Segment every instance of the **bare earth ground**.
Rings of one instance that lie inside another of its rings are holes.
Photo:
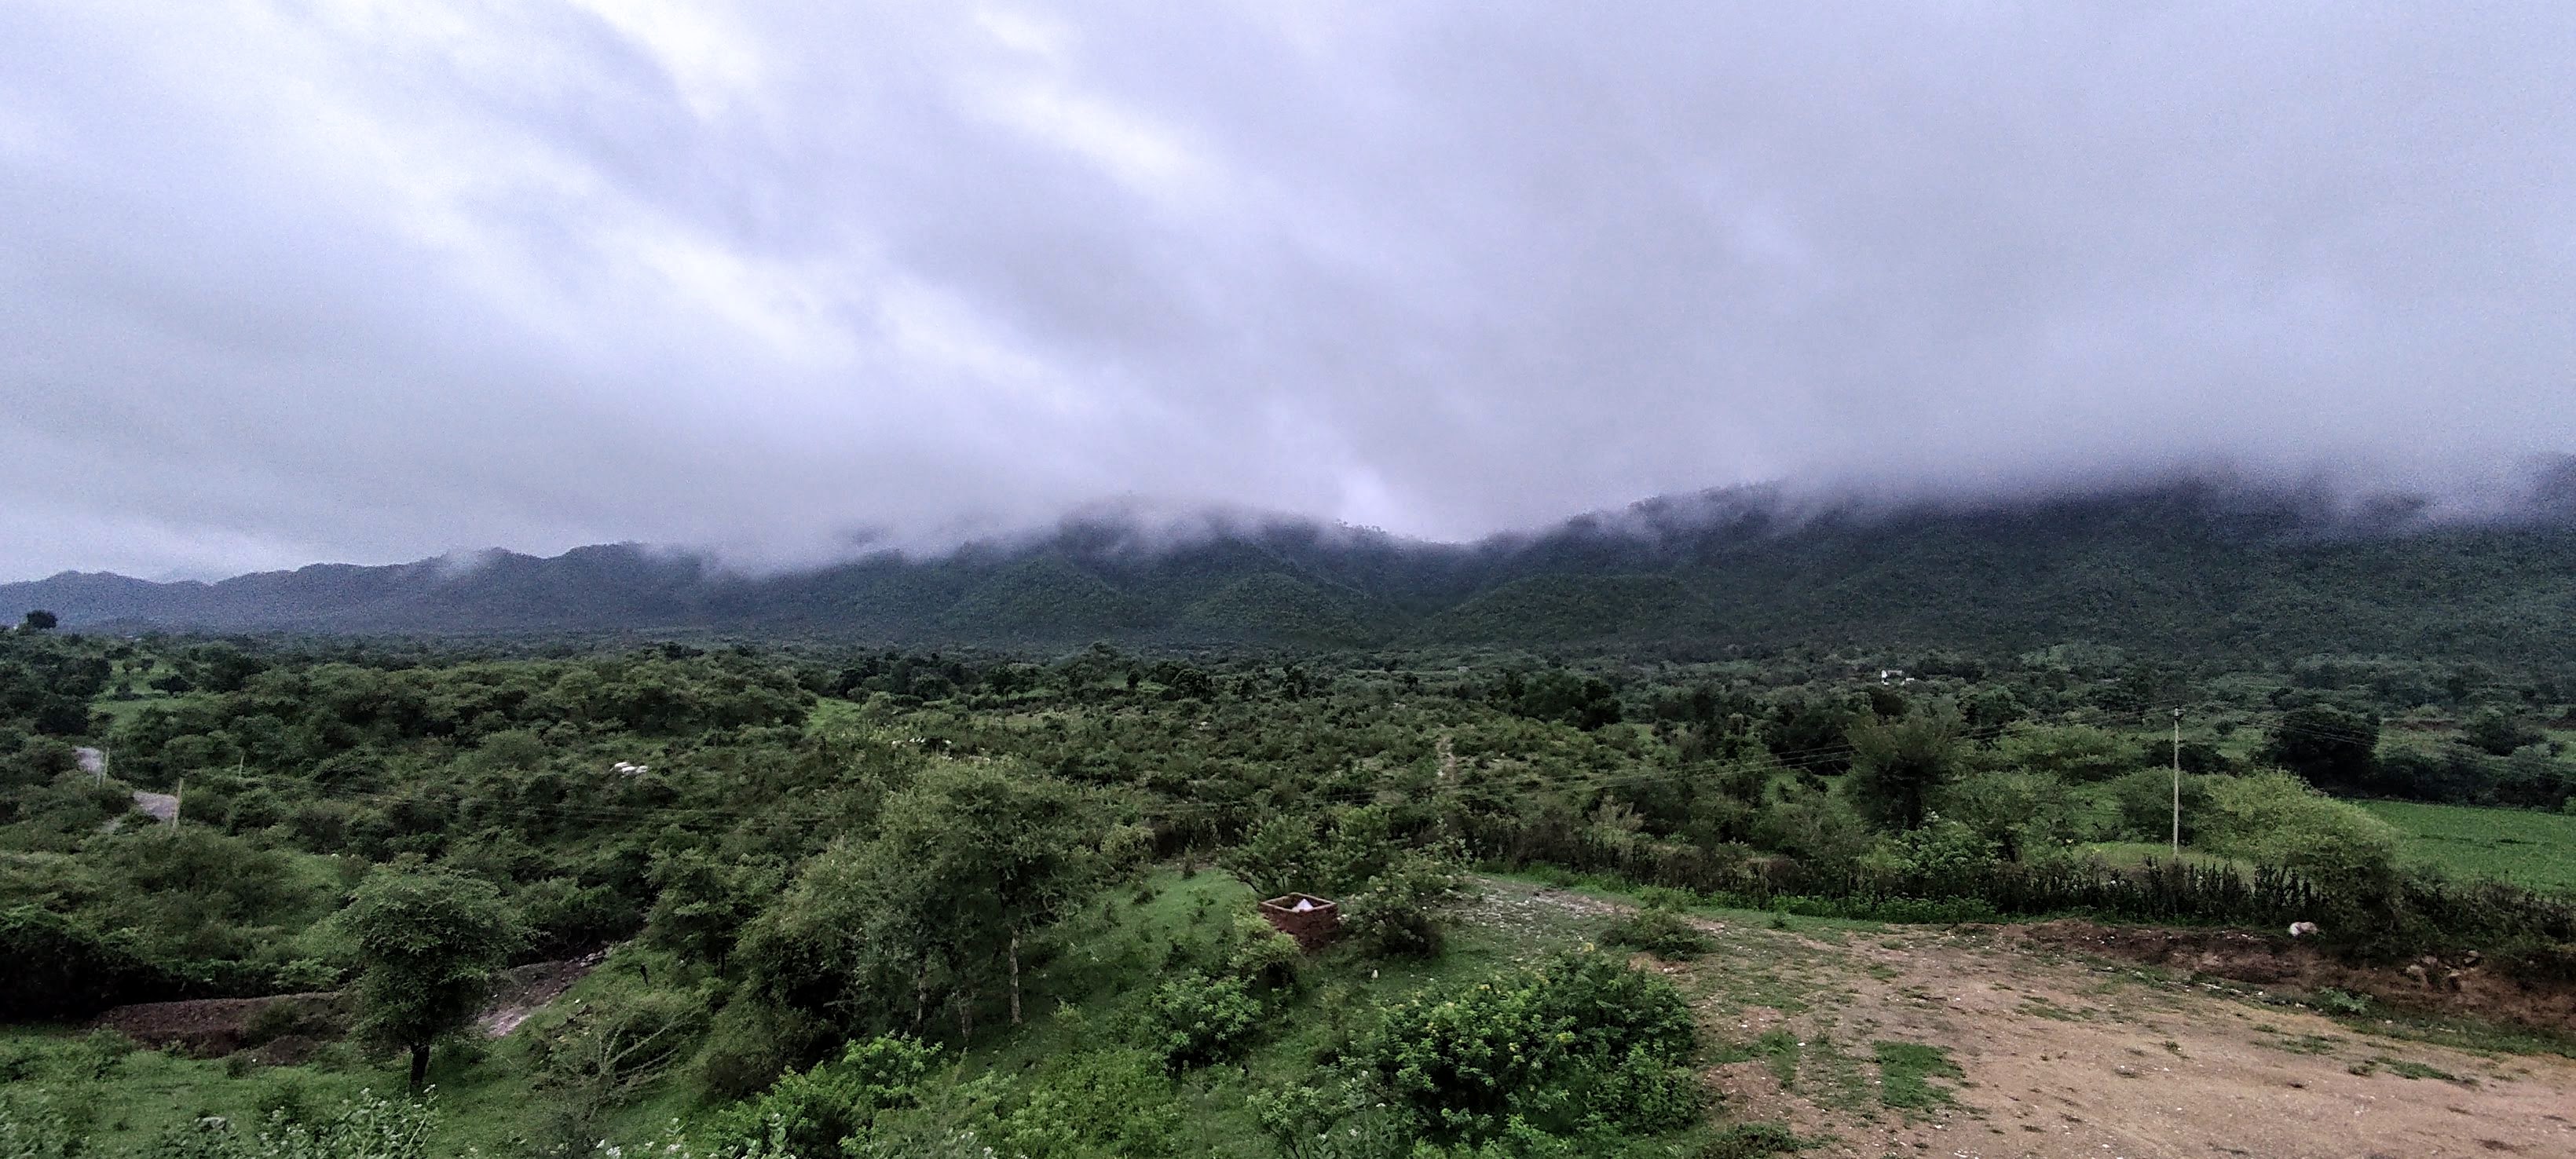
[[[1720,948],[1691,962],[1639,961],[1670,976],[1692,998],[1718,1058],[1708,1072],[1731,1120],[1785,1122],[1802,1136],[1830,1138],[1802,1155],[2008,1157],[2347,1159],[2488,1155],[2576,1156],[2576,1062],[2562,1057],[2478,1053],[2366,1033],[2297,1006],[2267,1004],[2181,974],[2072,953],[2049,938],[1976,927],[1852,929],[1796,918],[1786,932],[1755,922],[1700,922]],[[1479,918],[1496,926],[1569,919],[1598,922],[1621,908],[1594,898],[1507,882],[1491,882]],[[1876,1044],[1922,1044],[1942,1048],[1961,1074],[1931,1079],[1930,1105],[1915,1110],[1886,1105]]]
[[[606,951],[598,951],[576,959],[535,964],[504,971],[496,981],[491,999],[475,1022],[478,1032],[486,1038],[504,1038],[538,1010],[557,999],[606,959]]]
[[[302,1016],[293,1027],[296,1050],[310,1049],[312,1035],[335,1039],[346,1032],[349,1012],[345,993],[335,991],[253,998],[188,1000],[121,1006],[102,1012],[92,1024],[116,1030],[142,1045],[200,1057],[220,1057],[252,1045],[254,1021],[269,1007],[286,1003],[297,1007]],[[475,1021],[477,1032],[490,1039],[506,1036],[539,1009],[559,997],[606,958],[604,950],[577,959],[531,964],[502,971],[496,978],[487,1005]]]
[[[218,1057],[247,1047],[253,1021],[264,1010],[280,1004],[296,1007],[299,1017],[292,1030],[310,1031],[318,1027],[335,1030],[347,1021],[346,1003],[338,992],[319,992],[255,998],[195,1000],[131,1005],[111,1009],[98,1016],[94,1025],[116,1030],[140,1045],[200,1057]]]

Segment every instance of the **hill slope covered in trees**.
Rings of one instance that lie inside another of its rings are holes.
[[[2310,494],[2193,484],[2070,498],[1954,503],[1793,505],[1766,491],[1731,491],[1652,501],[1533,534],[1452,546],[1282,521],[1169,540],[1116,522],[1072,522],[1035,541],[975,544],[935,559],[882,555],[806,572],[746,578],[702,558],[623,545],[582,548],[548,560],[513,554],[375,567],[322,565],[206,583],[151,583],[115,575],[74,573],[0,587],[0,607],[53,609],[70,628],[339,633],[719,632],[959,645],[1113,640],[1130,643],[1249,643],[1291,647],[1652,645],[1685,653],[1796,641],[1990,649],[2082,640],[2168,654],[2358,652],[2535,659],[2576,649],[2576,523],[2542,504],[2524,519],[2445,525],[2385,505],[2356,513]]]

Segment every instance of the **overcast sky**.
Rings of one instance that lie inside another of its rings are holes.
[[[0,580],[97,567],[155,576],[621,540],[709,546],[755,564],[1035,523],[1100,500],[1266,509],[1457,539],[1668,492],[1763,479],[1861,476],[1927,486],[2013,485],[2223,462],[2258,470],[2341,469],[2444,486],[2576,441],[2576,4],[1718,3],[759,4],[18,0],[0,18]]]

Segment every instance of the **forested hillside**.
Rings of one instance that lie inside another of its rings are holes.
[[[1300,646],[1641,644],[1673,657],[1719,657],[1730,647],[1812,642],[1994,650],[2085,640],[2165,656],[2374,653],[2532,661],[2576,651],[2576,534],[2563,511],[2537,502],[2525,518],[2469,524],[2423,521],[2401,505],[2350,510],[2305,494],[2194,485],[2077,498],[1960,504],[1798,506],[1759,490],[1660,500],[1531,535],[1464,545],[1424,544],[1366,531],[1277,523],[1161,540],[1119,523],[1075,523],[1040,541],[976,545],[936,559],[884,555],[813,571],[759,578],[731,574],[703,559],[624,546],[586,547],[549,560],[509,554],[381,567],[322,565],[217,582],[154,584],[112,575],[72,574],[0,587],[0,607],[48,608],[76,628],[460,635],[553,632],[715,632],[911,644],[1212,643]]]

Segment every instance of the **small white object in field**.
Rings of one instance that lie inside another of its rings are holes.
[[[2291,937],[2313,936],[2320,933],[2320,928],[2316,923],[2308,921],[2299,921],[2291,924],[2288,931]]]

